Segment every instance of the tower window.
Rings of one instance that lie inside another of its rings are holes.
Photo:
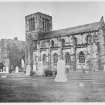
[[[36,19],[32,18],[30,19],[29,20],[29,31],[31,31],[35,30],[35,20]]]

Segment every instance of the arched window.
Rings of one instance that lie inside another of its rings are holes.
[[[77,38],[75,37],[73,37],[74,45],[77,45]]]
[[[66,65],[70,65],[71,60],[70,55],[68,52],[65,54],[65,61]]]
[[[54,53],[53,58],[53,63],[55,63],[55,65],[58,61],[58,54]]]
[[[51,40],[51,45],[52,49],[54,46],[54,42],[55,41]]]
[[[91,44],[92,42],[92,36],[91,35],[87,35],[86,39],[87,43],[87,44]]]
[[[85,63],[85,55],[83,51],[82,50],[79,54],[79,63]]]
[[[64,39],[60,40],[62,41],[62,46],[65,46],[65,40]]]
[[[46,56],[47,58],[46,54],[43,54],[43,64],[46,64]]]

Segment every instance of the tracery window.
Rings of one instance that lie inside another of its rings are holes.
[[[51,45],[52,49],[54,46],[54,42],[55,41],[51,40]]]
[[[65,46],[65,41],[66,40],[62,39],[62,46]]]
[[[54,53],[53,58],[53,63],[57,64],[56,63],[58,62],[58,54],[56,53]]]
[[[65,61],[66,65],[70,65],[71,60],[70,55],[68,52],[65,54]]]
[[[87,35],[86,39],[87,43],[87,44],[91,44],[92,42],[92,36],[91,35]]]
[[[29,20],[29,31],[31,31],[35,30],[35,21],[34,17],[30,19]]]
[[[74,43],[74,45],[77,45],[77,38],[75,37],[73,37]]]
[[[47,58],[46,54],[43,54],[43,64],[46,64],[47,60],[46,62]]]
[[[79,63],[85,63],[85,55],[83,51],[82,50],[79,54]]]

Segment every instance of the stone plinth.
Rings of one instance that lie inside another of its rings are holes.
[[[59,60],[57,63],[57,73],[56,77],[54,81],[57,82],[66,82],[67,80],[66,74],[65,71],[65,64],[64,60]]]
[[[26,70],[26,76],[30,76],[31,66],[29,65],[27,65]]]
[[[18,73],[19,72],[19,68],[20,67],[16,66],[15,71],[15,73]]]
[[[6,73],[9,73],[9,67],[6,67]]]

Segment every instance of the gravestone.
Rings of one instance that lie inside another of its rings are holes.
[[[66,82],[67,80],[67,79],[65,71],[65,64],[64,60],[58,60],[57,65],[57,74],[54,81],[57,82]]]
[[[9,73],[9,67],[5,67],[6,71],[6,73]]]
[[[15,73],[18,73],[19,72],[19,68],[20,67],[16,66],[15,71]]]
[[[21,67],[24,71],[25,64],[23,59],[21,59]]]
[[[26,70],[26,76],[30,76],[30,73],[31,69],[30,65],[27,65]]]
[[[105,70],[105,64],[104,66],[104,72]]]

